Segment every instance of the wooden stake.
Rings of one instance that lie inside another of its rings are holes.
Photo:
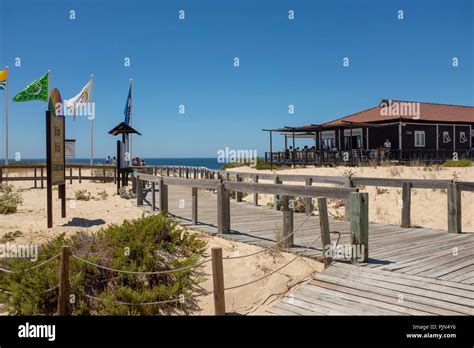
[[[411,183],[409,182],[403,182],[402,185],[402,204],[403,204],[401,212],[401,227],[404,228],[409,228],[411,224]]]
[[[57,315],[64,316],[68,314],[67,306],[68,302],[69,294],[69,286],[70,288],[69,279],[69,256],[71,255],[70,246],[62,246],[61,254],[60,259],[60,270],[59,291],[58,302]]]
[[[222,253],[222,248],[215,247],[211,249],[212,261],[213,285],[213,293],[214,301],[215,315],[225,315],[226,311],[225,306],[224,276],[223,270]]]
[[[192,223],[193,225],[197,225],[198,223],[198,188],[194,187],[192,189]]]
[[[327,202],[326,197],[317,197],[318,205],[319,217],[320,225],[320,229],[322,246],[324,267],[327,268],[332,262],[332,257],[328,256],[331,250],[330,230],[329,225],[328,213],[327,208]]]

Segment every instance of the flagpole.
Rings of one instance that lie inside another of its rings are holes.
[[[133,99],[132,94],[133,94],[132,89],[133,83],[133,79],[130,79],[130,126],[133,127],[132,118]],[[129,152],[130,160],[132,160],[132,134],[130,134],[129,137]],[[139,165],[138,163],[137,165]]]
[[[93,151],[93,124],[94,118],[91,118],[90,121],[90,165],[93,165],[93,156],[94,158]],[[90,91],[89,102],[92,103],[92,95],[93,83],[94,75],[91,75],[91,81],[92,79],[91,87]],[[95,114],[94,112],[94,116],[95,118]]]
[[[51,71],[52,70],[48,69],[48,100],[47,102],[49,103],[50,94],[51,78]]]
[[[6,82],[5,96],[6,114],[6,138],[5,157],[5,164],[8,165],[8,79],[9,81],[8,74],[8,66],[6,66],[7,75]]]

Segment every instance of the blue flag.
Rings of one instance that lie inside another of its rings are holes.
[[[125,115],[124,123],[127,123],[125,124],[130,125],[130,120],[132,103],[131,94],[131,87],[130,87],[127,100],[124,111],[124,117]]]

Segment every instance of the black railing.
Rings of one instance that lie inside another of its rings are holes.
[[[309,164],[320,165],[356,164],[357,163],[386,162],[413,162],[417,161],[427,163],[441,163],[448,160],[463,159],[474,159],[474,151],[469,149],[456,150],[456,151],[444,149],[388,150],[377,150],[354,150],[350,151],[330,150],[303,150],[271,152],[265,152],[265,161],[280,165],[305,165]]]

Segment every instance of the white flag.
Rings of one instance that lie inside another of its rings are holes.
[[[89,99],[92,87],[92,79],[87,82],[87,83],[77,95],[67,100],[64,100],[64,104],[68,115],[73,115],[75,119],[75,117],[78,113],[79,108],[82,108],[82,110],[87,110],[86,106],[85,104],[89,102]]]

